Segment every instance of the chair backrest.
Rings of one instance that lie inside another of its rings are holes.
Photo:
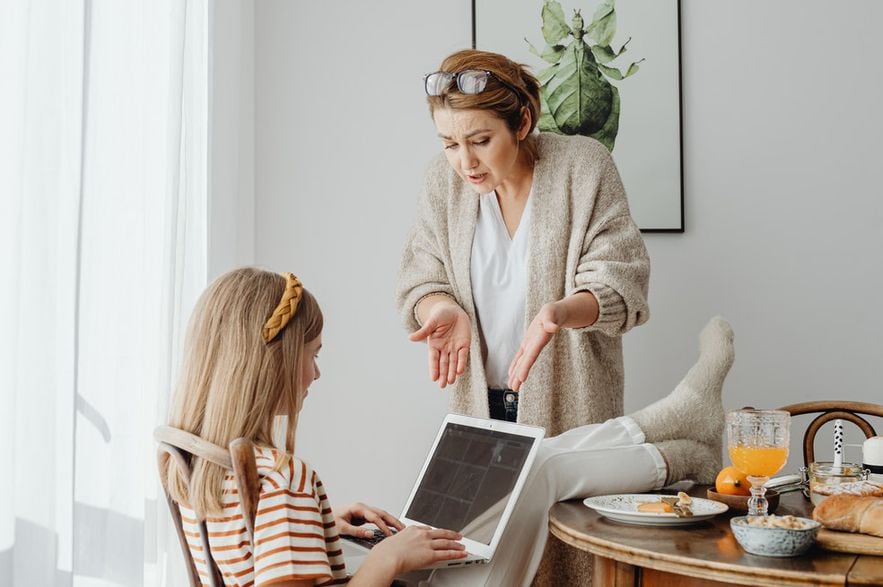
[[[846,420],[853,423],[860,428],[866,437],[876,436],[875,427],[863,416],[874,416],[883,418],[883,405],[861,402],[839,401],[813,401],[794,404],[782,407],[781,410],[787,411],[793,416],[805,414],[820,414],[811,421],[805,432],[803,450],[805,467],[814,461],[814,442],[816,434],[823,424],[836,419]]]
[[[241,438],[231,441],[229,451],[190,433],[168,426],[158,426],[153,433],[158,443],[157,462],[161,472],[170,457],[177,462],[189,483],[193,457],[202,458],[232,471],[243,511],[249,540],[253,540],[255,519],[259,495],[260,482],[257,471],[253,444],[249,439]],[[187,566],[190,585],[199,587],[203,584],[197,571],[183,527],[179,505],[169,496],[164,477],[160,474],[164,491]],[[208,581],[211,587],[221,587],[224,583],[221,574],[211,554],[205,519],[198,517],[199,539],[209,573]]]

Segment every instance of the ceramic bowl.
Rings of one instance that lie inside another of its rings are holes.
[[[736,539],[746,552],[757,555],[773,557],[789,557],[802,555],[808,551],[814,543],[821,525],[816,521],[805,518],[797,518],[803,521],[806,527],[799,529],[755,526],[747,525],[747,515],[731,518],[730,525]]]

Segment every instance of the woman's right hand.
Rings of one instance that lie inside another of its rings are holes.
[[[456,381],[456,377],[463,374],[467,365],[471,340],[471,325],[468,315],[458,304],[448,300],[437,300],[427,310],[427,315],[422,327],[408,337],[412,341],[428,340],[429,375],[432,381],[436,381],[442,389]]]
[[[393,576],[432,565],[437,562],[467,557],[464,544],[458,542],[463,536],[451,530],[435,529],[424,526],[409,526],[396,534],[379,542],[372,550],[362,567],[378,565],[393,572]]]

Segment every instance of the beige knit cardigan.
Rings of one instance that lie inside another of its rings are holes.
[[[624,382],[621,334],[649,319],[647,297],[650,263],[639,229],[631,218],[621,180],[607,149],[594,139],[538,133],[539,158],[534,169],[529,238],[528,284],[524,328],[545,304],[581,291],[591,291],[599,302],[600,312],[597,322],[587,328],[559,330],[540,355],[520,391],[518,421],[545,427],[548,435],[556,435],[570,428],[622,415]],[[440,155],[429,165],[416,222],[408,238],[402,258],[397,290],[397,304],[406,326],[411,332],[419,328],[414,311],[417,301],[433,292],[451,294],[466,312],[472,323],[472,341],[467,369],[457,382],[448,402],[452,412],[487,418],[489,413],[483,356],[487,352],[476,317],[470,275],[470,258],[480,199]]]

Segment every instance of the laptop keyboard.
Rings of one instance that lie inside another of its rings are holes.
[[[368,538],[350,536],[348,535],[343,538],[360,545],[366,548],[370,549],[377,545],[382,540],[388,537],[379,529],[375,529],[373,534],[374,535]],[[392,530],[394,534],[396,530]]]

